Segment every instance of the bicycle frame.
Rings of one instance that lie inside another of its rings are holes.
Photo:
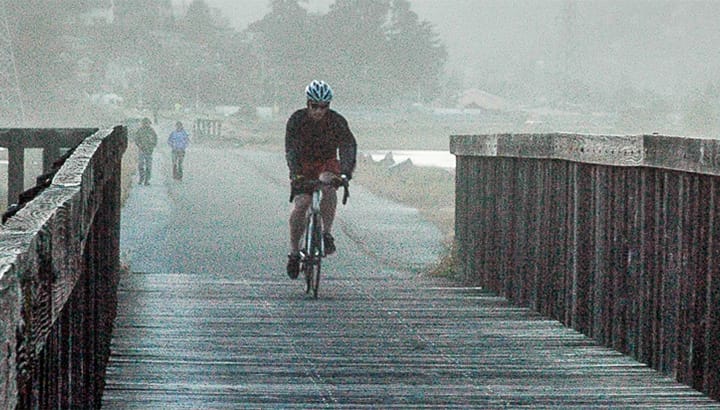
[[[306,215],[306,220],[304,237],[302,249],[300,251],[300,270],[304,273],[306,281],[306,293],[312,292],[314,298],[317,298],[321,268],[321,261],[325,256],[325,246],[323,236],[323,224],[321,212],[321,205],[323,198],[323,185],[330,185],[337,186],[334,182],[324,182],[317,180],[305,181],[312,186],[311,203]],[[341,183],[344,188],[344,194],[342,203],[345,204],[349,196],[347,179],[340,179]],[[295,194],[291,193],[291,202]]]
[[[316,299],[320,280],[321,261],[324,256],[324,244],[322,234],[323,230],[320,206],[322,199],[322,184],[318,184],[312,194],[312,200],[306,216],[306,226],[304,238],[304,245],[300,252],[301,257],[300,262],[301,271],[304,272],[306,283],[306,294],[311,292]]]
[[[322,236],[323,227],[322,224],[322,219],[320,211],[320,206],[322,199],[322,191],[319,186],[312,194],[312,201],[306,217],[306,227],[304,241],[304,246],[301,252],[302,258],[312,260],[316,258],[320,258],[325,256],[324,251],[324,242]]]

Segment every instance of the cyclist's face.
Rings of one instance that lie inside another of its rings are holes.
[[[308,113],[311,118],[316,121],[321,120],[329,108],[329,103],[319,103],[311,101],[307,102]]]

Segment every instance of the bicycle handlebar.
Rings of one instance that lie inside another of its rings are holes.
[[[340,176],[333,176],[332,180],[328,182],[322,181],[318,179],[300,179],[291,183],[291,193],[289,202],[292,202],[297,192],[306,193],[311,193],[323,185],[330,185],[336,188],[343,187],[344,191],[342,200],[342,204],[345,205],[350,195],[349,192],[349,181],[344,174]]]

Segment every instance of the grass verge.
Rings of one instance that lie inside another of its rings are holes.
[[[368,157],[361,157],[354,176],[355,181],[375,194],[417,209],[424,219],[434,224],[442,232],[445,251],[440,259],[430,270],[431,275],[447,277],[455,277],[457,273],[455,259],[454,240],[455,181],[454,174],[444,169],[428,167],[419,167],[405,163],[393,166],[380,162],[376,162]]]

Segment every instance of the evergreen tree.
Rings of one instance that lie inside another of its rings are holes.
[[[52,106],[58,104],[62,105],[64,99],[73,99],[74,81],[76,76],[73,55],[67,43],[67,31],[63,24],[71,11],[78,11],[87,6],[80,2],[72,1],[67,8],[56,4],[49,5],[43,0],[28,0],[15,2],[6,2],[5,8],[18,75],[21,89],[25,97],[36,110],[53,110]]]
[[[309,15],[300,5],[298,0],[272,0],[270,13],[248,29],[254,33],[261,55],[260,60],[263,88],[268,91],[267,100],[291,103],[297,101],[298,90],[313,78],[324,79],[342,92],[344,100],[362,104],[382,104],[402,100],[414,101],[435,95],[433,88],[444,67],[446,52],[429,23],[419,20],[407,0],[337,0],[326,15]]]
[[[318,55],[322,53],[322,44],[316,45],[311,41],[315,38],[307,11],[299,5],[298,0],[272,0],[271,5],[271,12],[261,20],[252,24],[248,30],[252,33],[257,46],[260,70],[260,76],[259,83],[262,89],[256,90],[260,93],[263,104],[290,103],[297,100],[299,86],[307,80],[303,74],[308,64],[312,65],[314,60],[323,59]]]
[[[206,47],[210,46],[215,39],[217,32],[216,23],[212,20],[210,8],[204,0],[193,0],[188,7],[184,18],[180,24],[181,31],[187,36],[188,40]]]
[[[447,58],[447,53],[429,22],[419,20],[418,15],[410,9],[410,3],[406,0],[394,0],[392,10],[391,21],[387,36],[388,40],[388,65],[392,66],[393,77],[386,79],[388,83],[385,87],[392,87],[399,95],[411,100],[428,100],[434,98],[437,94],[436,89],[440,80],[440,76]]]
[[[321,26],[326,29],[324,47],[328,51],[321,57],[327,66],[328,74],[328,81],[335,84],[348,98],[358,103],[377,104],[379,99],[383,103],[387,96],[378,85],[383,83],[382,78],[394,75],[392,68],[388,66],[386,28],[390,6],[390,0],[339,0],[332,5],[328,14],[323,17]]]

